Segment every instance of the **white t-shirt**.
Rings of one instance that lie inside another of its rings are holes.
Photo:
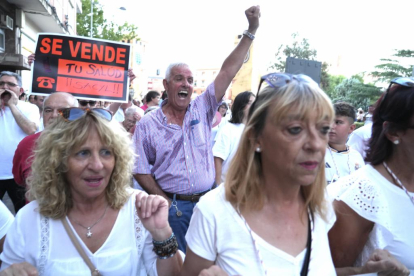
[[[368,148],[368,144],[370,137],[371,139],[372,131],[372,122],[363,126],[352,132],[347,143],[351,148],[359,152],[364,159],[366,156],[366,149]]]
[[[13,164],[12,162],[14,155],[16,149],[19,143],[27,134],[20,128],[15,119],[9,107],[7,105],[5,109],[0,111],[0,180],[9,179],[13,179],[12,168]],[[22,101],[18,101],[17,108],[28,120],[34,122],[38,128],[39,125],[39,110],[37,106],[27,102]]]
[[[0,199],[0,239],[2,239],[7,233],[9,228],[12,224],[14,220],[14,217],[9,210]]]
[[[365,165],[365,163],[360,153],[357,151],[349,148],[345,151],[338,152],[338,151],[328,146],[326,150],[325,157],[325,173],[327,184],[329,184],[336,181],[340,178],[349,175],[360,168]]]
[[[220,186],[203,196],[195,208],[186,237],[188,246],[195,254],[216,264],[230,275],[264,275],[263,269],[258,259],[252,239],[244,222],[230,203],[226,201],[224,185]],[[312,234],[312,247],[308,275],[336,275],[330,252],[327,233],[332,226],[336,218],[332,207],[329,203],[328,224],[316,213],[313,227]],[[294,257],[271,245],[252,232],[255,238],[268,275],[299,275],[306,255],[306,248],[298,255]]]
[[[374,222],[374,227],[369,236],[368,240],[356,261],[355,266],[362,266],[367,261],[369,257],[375,249],[386,249],[398,260],[402,263],[409,269],[414,270],[414,240],[413,236],[414,222],[414,205],[404,191],[400,188],[391,183],[370,165],[366,165],[358,171],[347,177],[342,178],[338,181],[328,186],[328,191],[330,196],[345,203],[359,215],[367,220]],[[410,193],[413,197],[414,193]]]
[[[221,182],[224,182],[230,163],[233,157],[237,150],[239,142],[245,126],[244,124],[238,124],[228,123],[223,127],[221,128],[216,137],[216,141],[213,147],[213,156],[218,157],[224,160],[222,165]]]
[[[211,129],[211,139],[210,137],[211,146],[213,147],[216,141],[217,135],[221,129],[225,127],[229,122],[226,115],[226,117],[222,118],[221,122],[216,126]]]
[[[41,275],[57,275],[61,276],[78,275],[91,275],[91,272],[71,241],[61,221],[47,218],[40,215],[36,209],[38,205],[35,200],[20,210],[17,214],[16,218],[7,235],[4,246],[4,250],[1,256],[2,264],[1,269],[5,269],[12,264],[26,261],[36,267]],[[93,254],[88,249],[73,228],[69,220],[68,221],[85,252],[95,266],[105,276],[132,275],[157,275],[156,266],[157,257],[152,250],[152,237],[142,224],[135,210],[135,196],[131,195],[130,199],[119,212],[118,216],[109,236],[102,246]]]

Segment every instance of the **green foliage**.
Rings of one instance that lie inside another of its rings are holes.
[[[282,44],[279,47],[276,54],[275,53],[276,62],[269,67],[269,69],[274,69],[279,72],[284,72],[286,65],[286,58],[289,57],[311,60],[315,60],[317,53],[316,49],[311,49],[307,38],[300,39],[298,32],[292,34],[293,41],[291,46]]]
[[[138,27],[133,24],[129,24],[125,22],[123,25],[118,25],[104,18],[103,13],[102,6],[100,5],[98,0],[85,0],[81,0],[82,4],[82,13],[77,15],[77,34],[80,36],[90,37],[91,25],[90,17],[91,9],[91,1],[93,1],[94,5],[93,12],[93,38],[96,38],[114,41],[120,41],[123,39],[130,40],[134,39],[138,39],[137,31]]]
[[[356,127],[355,130],[363,126],[364,126],[364,122],[355,122]]]
[[[329,75],[328,73],[328,79],[327,86],[322,86],[321,84],[321,87],[330,98],[333,99],[334,95],[334,91],[336,86],[337,86],[346,79],[346,77],[342,75]],[[322,82],[321,83],[322,85]]]
[[[272,69],[278,72],[285,72],[286,66],[286,58],[290,57],[309,60],[315,60],[317,55],[317,51],[310,46],[308,39],[304,38],[301,39],[298,33],[294,33],[291,35],[293,40],[291,45],[280,45],[275,55],[276,61],[267,69]],[[322,89],[326,89],[326,87],[329,87],[329,77],[328,70],[330,65],[323,61],[321,71],[321,78],[320,85]]]
[[[400,64],[400,60],[406,60],[409,58],[414,58],[414,50],[395,50],[395,53],[391,56],[401,58],[399,59],[381,59],[382,63],[374,67],[379,70],[371,72],[372,76],[377,78],[378,82],[389,83],[393,78],[400,77],[407,77],[412,75],[413,70],[413,66],[404,66]]]
[[[348,79],[344,79],[340,84],[336,86],[331,96],[332,102],[344,101],[349,103],[356,108],[362,108],[367,111],[369,105],[373,103],[380,97],[381,93],[381,88],[375,86],[371,84],[365,84],[358,78],[353,77]]]

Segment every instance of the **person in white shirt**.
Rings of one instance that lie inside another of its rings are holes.
[[[0,163],[0,198],[1,200],[6,192],[7,192],[13,203],[16,214],[25,204],[25,189],[17,185],[13,178],[12,169],[12,162],[15,151],[20,141],[27,136],[35,133],[39,125],[39,110],[37,106],[30,103],[18,100],[19,95],[25,91],[22,87],[21,77],[17,74],[12,72],[4,71],[0,73]]]
[[[330,100],[314,81],[303,75],[298,76],[279,73],[275,73],[263,76],[261,84],[268,86],[260,90],[255,101],[251,106],[246,126],[224,183],[201,198],[194,211],[186,237],[188,247],[182,275],[196,275],[215,264],[228,275],[325,275],[335,275],[335,270],[331,258],[327,234],[335,220],[333,209],[325,197],[325,188],[324,159],[329,129],[335,115]]]
[[[230,121],[218,131],[213,148],[213,152],[215,169],[216,174],[215,179],[216,184],[223,183],[230,163],[236,151],[246,122],[249,109],[255,98],[254,93],[247,91],[237,95],[232,106],[232,113],[233,115]]]
[[[352,275],[366,273],[376,249],[387,250],[390,257],[389,262],[382,262],[384,275],[410,275],[408,269],[414,270],[414,241],[413,237],[414,221],[414,93],[414,79],[408,78],[397,78],[392,81],[388,89],[377,102],[373,115],[372,136],[370,141],[366,159],[369,164],[347,177],[342,178],[338,181],[327,186],[329,193],[334,199],[334,204],[337,220],[329,234],[332,256],[339,275]],[[376,273],[381,270],[378,265]]]
[[[329,140],[327,150],[325,156],[325,171],[327,184],[337,181],[341,177],[348,175],[362,167],[365,163],[360,153],[347,146],[346,144],[348,137],[355,129],[355,111],[353,106],[345,102],[339,102],[334,104],[335,115],[335,119],[329,134]]]
[[[51,127],[46,127],[37,142],[31,174],[28,179],[29,195],[31,202],[20,210],[8,232],[1,258],[1,269],[12,271],[33,269],[38,271],[38,275],[92,275],[96,275],[88,264],[88,260],[100,271],[101,275],[146,275],[173,276],[179,274],[182,262],[180,254],[176,254],[179,246],[168,222],[168,202],[162,197],[132,190],[130,184],[133,153],[129,136],[119,123],[112,119],[112,113],[104,109],[97,109],[66,108],[59,111],[60,115]],[[83,251],[84,257],[79,253]]]
[[[0,254],[3,250],[3,246],[4,242],[7,232],[14,220],[14,217],[9,210],[5,204],[0,199]]]

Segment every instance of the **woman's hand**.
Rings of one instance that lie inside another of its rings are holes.
[[[154,240],[158,241],[162,241],[167,239],[172,235],[172,230],[168,222],[168,203],[166,199],[161,196],[155,195],[149,195],[145,192],[141,192],[136,195],[136,208],[139,216],[144,226],[151,234]]]
[[[377,249],[372,254],[369,259],[363,267],[363,273],[373,273],[378,272],[378,275],[383,276],[406,276],[410,275],[410,271],[401,263],[392,256],[387,250],[383,250]]]
[[[228,276],[228,274],[223,270],[219,267],[215,265],[214,265],[210,267],[210,268],[202,270],[199,275],[200,276]]]
[[[22,262],[24,263],[20,263],[12,264],[11,266],[0,272],[0,276],[37,276],[38,274],[37,269],[33,266],[26,262]]]

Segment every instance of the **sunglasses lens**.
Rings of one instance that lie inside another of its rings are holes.
[[[112,119],[112,113],[105,109],[95,108],[97,109],[92,109],[92,113],[93,112],[103,118],[109,121],[113,120]]]
[[[112,119],[112,113],[109,111],[105,109],[99,109],[101,108],[93,109],[88,109],[84,110],[80,108],[65,108],[67,109],[62,109],[58,112],[62,115],[62,117],[69,121],[73,121],[78,119],[88,112],[92,112],[97,115],[109,121],[113,120]]]
[[[89,104],[90,106],[94,106],[96,105],[96,101],[79,101],[79,104],[82,106],[87,106]]]
[[[81,109],[74,108],[72,109],[63,109],[61,115],[66,119],[70,121],[73,121],[81,117],[85,112]]]

